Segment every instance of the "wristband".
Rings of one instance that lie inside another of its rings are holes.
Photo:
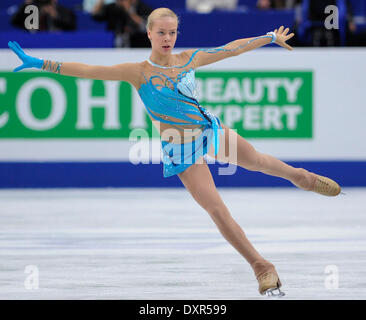
[[[45,60],[44,65],[43,63],[42,70],[44,70],[50,72],[56,73],[60,74],[60,69],[62,65],[62,63],[60,62],[53,62],[50,60]]]
[[[277,37],[275,33],[273,32],[268,32],[267,35],[271,35],[272,39],[271,43],[275,42],[277,39]]]

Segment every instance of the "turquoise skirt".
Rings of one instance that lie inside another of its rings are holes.
[[[214,140],[219,139],[219,135],[223,131],[219,118],[213,115],[200,106],[201,110],[209,120],[202,132],[194,141],[182,144],[176,144],[161,140],[163,155],[163,173],[164,177],[169,177],[184,171],[198,160],[202,156],[207,155],[212,143],[218,149],[219,144]],[[215,150],[215,155],[219,151]]]

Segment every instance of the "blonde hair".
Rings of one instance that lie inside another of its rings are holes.
[[[171,9],[167,8],[158,8],[154,10],[153,10],[148,17],[146,27],[147,30],[152,30],[154,20],[158,18],[169,17],[175,18],[176,19],[178,24],[179,24],[179,19],[178,17]]]

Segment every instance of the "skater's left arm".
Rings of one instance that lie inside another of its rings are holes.
[[[194,64],[195,68],[216,62],[229,57],[236,56],[249,51],[263,46],[273,42],[289,50],[293,50],[294,49],[285,42],[290,39],[294,36],[294,33],[288,34],[289,28],[284,29],[282,25],[279,29],[262,36],[249,38],[239,39],[231,42],[223,46],[215,48],[209,49],[190,49],[185,52],[191,57]]]

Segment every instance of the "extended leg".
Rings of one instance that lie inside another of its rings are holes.
[[[242,167],[252,171],[259,171],[266,174],[283,178],[288,180],[301,189],[315,191],[327,195],[335,196],[340,193],[340,188],[337,183],[327,178],[317,175],[302,168],[295,168],[270,155],[261,153],[255,150],[251,144],[233,130],[223,125],[224,129],[224,133],[220,138],[220,148],[218,153],[216,159],[223,162],[228,162]],[[210,148],[209,155],[213,156],[214,148]]]
[[[260,291],[262,293],[269,288],[274,288],[279,286],[279,280],[273,265],[262,257],[255,249],[247,238],[244,232],[231,215],[228,209],[221,198],[216,188],[210,171],[206,162],[194,164],[178,175],[184,185],[201,207],[208,212],[222,234],[225,238],[248,262],[252,267],[257,278],[260,284]],[[267,277],[269,273],[272,276],[272,278]],[[261,283],[262,277],[264,286]]]

